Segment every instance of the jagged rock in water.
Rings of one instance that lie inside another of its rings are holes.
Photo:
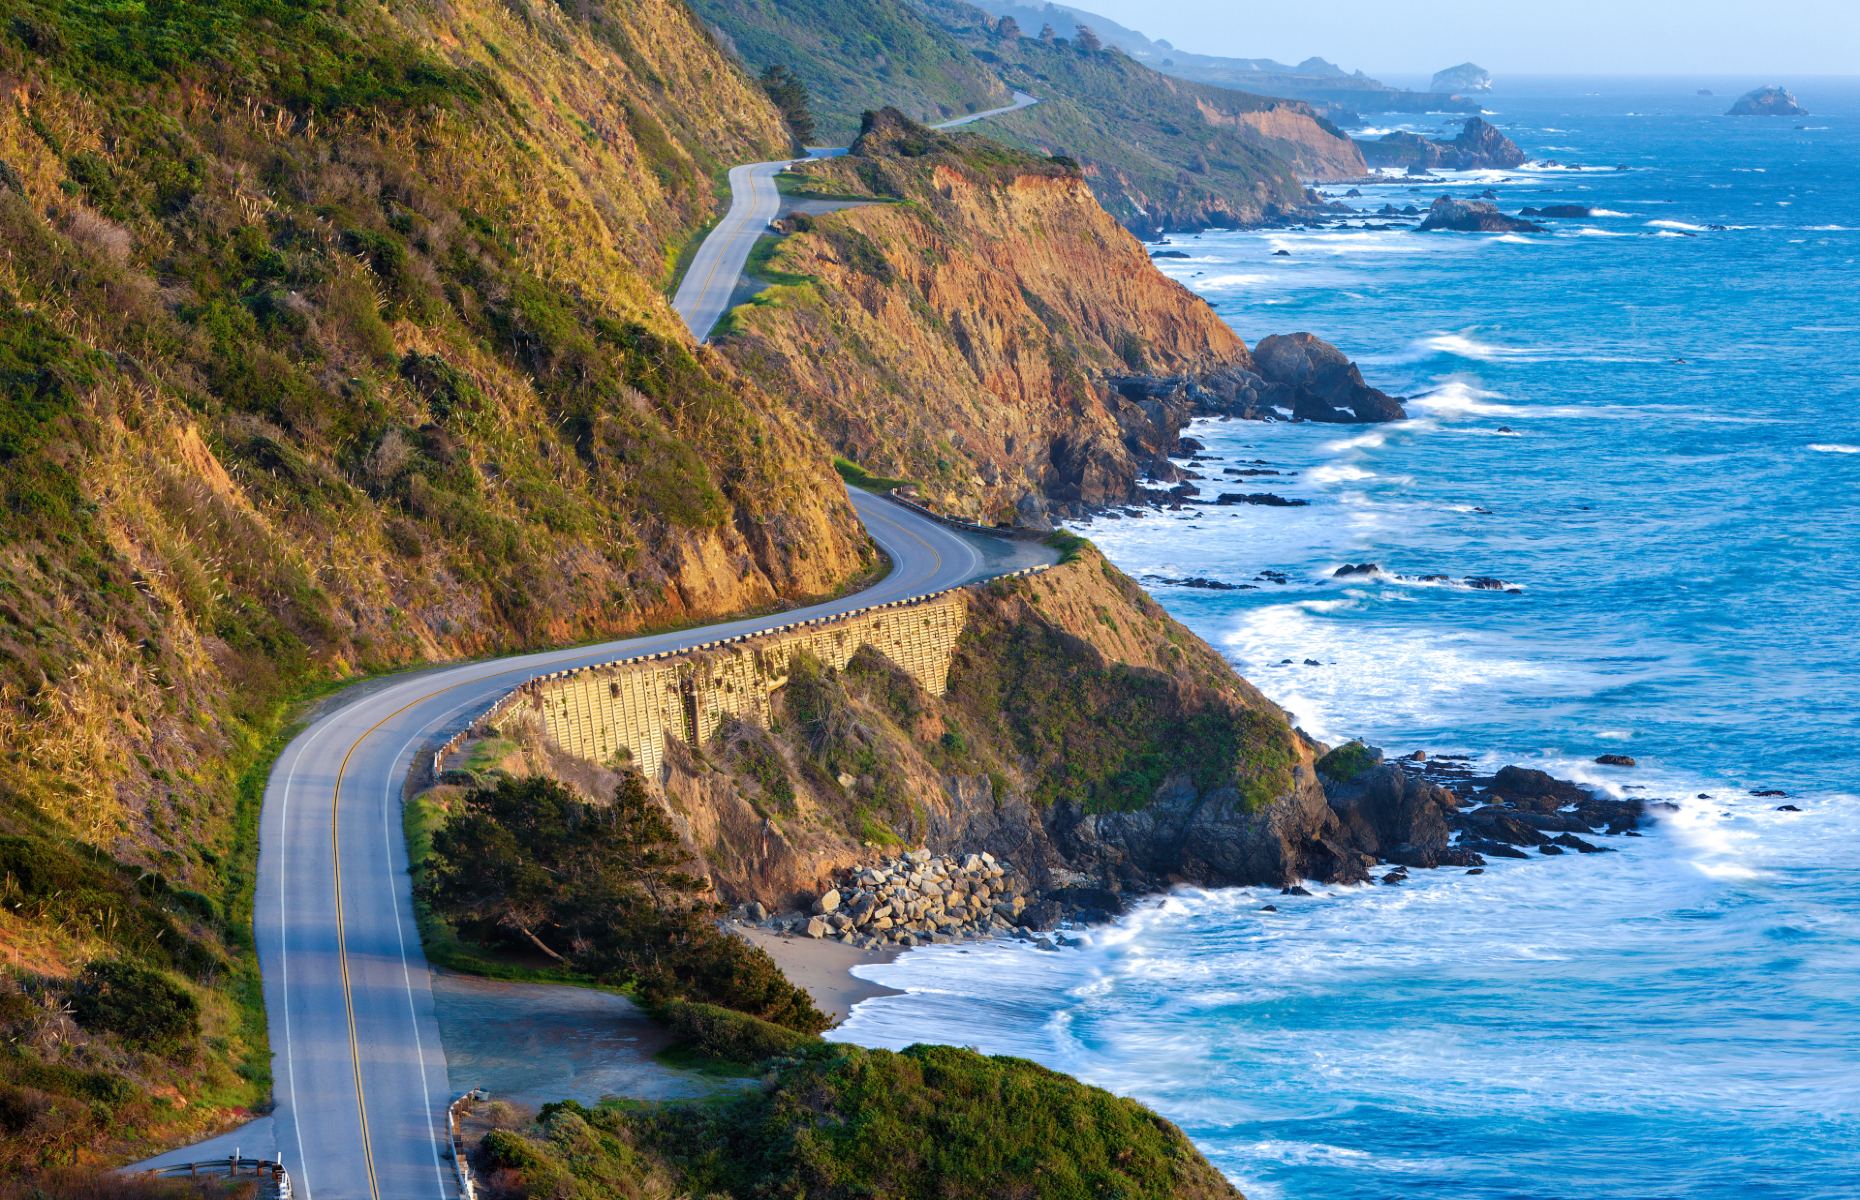
[[[1791,92],[1780,86],[1769,86],[1756,89],[1739,98],[1728,111],[1727,116],[1795,116],[1808,115],[1807,110],[1801,107]]]
[[[1372,166],[1404,167],[1416,172],[1434,169],[1462,170],[1483,169],[1510,169],[1524,164],[1529,158],[1519,147],[1492,125],[1478,116],[1467,120],[1459,133],[1450,141],[1432,139],[1410,132],[1391,133],[1378,140],[1358,142],[1366,161]]]
[[[1491,203],[1477,200],[1467,201],[1443,195],[1434,201],[1427,216],[1419,227],[1420,231],[1497,232],[1544,232],[1544,227],[1531,221],[1503,214]]]
[[[1307,332],[1273,336],[1261,339],[1254,348],[1255,368],[1264,379],[1292,390],[1295,398],[1291,407],[1295,417],[1322,422],[1376,422],[1403,419],[1407,416],[1398,399],[1366,384],[1358,368],[1338,348]]]

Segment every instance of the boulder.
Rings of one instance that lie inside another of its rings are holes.
[[[1295,395],[1293,415],[1309,420],[1329,422],[1377,422],[1404,419],[1407,414],[1397,399],[1366,384],[1357,366],[1336,347],[1309,333],[1304,332],[1271,336],[1261,339],[1254,348],[1255,368],[1264,379],[1290,389]]]
[[[1356,849],[1407,867],[1433,867],[1441,865],[1478,865],[1478,856],[1454,847],[1448,817],[1459,805],[1458,797],[1446,789],[1391,764],[1379,763],[1344,780],[1320,771],[1327,802],[1339,820],[1343,840]]]
[[[838,889],[834,888],[825,892],[814,902],[813,911],[818,914],[827,914],[832,913],[840,906],[841,896]]]

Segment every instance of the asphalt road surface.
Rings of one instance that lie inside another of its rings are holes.
[[[335,698],[286,748],[273,768],[263,803],[254,925],[273,1052],[274,1112],[238,1131],[140,1163],[138,1167],[226,1156],[236,1144],[245,1156],[282,1156],[301,1200],[409,1200],[457,1196],[445,1120],[450,1094],[428,970],[414,920],[401,813],[402,786],[415,757],[532,676],[754,632],[785,623],[923,595],[1057,559],[1045,546],[955,531],[879,497],[855,491],[850,494],[859,517],[893,564],[887,576],[861,592],[806,608],[670,633],[411,673],[356,686]],[[751,247],[780,207],[774,177],[787,162],[742,165],[732,170],[733,208],[700,248],[673,303],[695,334],[704,339],[726,307]],[[1014,104],[943,123],[948,128],[1025,107],[1036,100],[1017,91]]]
[[[415,757],[532,675],[693,644],[940,590],[1055,559],[1046,546],[957,532],[874,495],[853,492],[854,508],[893,564],[889,574],[862,592],[802,609],[598,645],[428,670],[364,684],[339,697],[283,751],[270,776],[262,813],[255,928],[273,1051],[275,1110],[269,1122],[153,1161],[214,1157],[238,1141],[247,1155],[281,1153],[301,1196],[327,1200],[407,1200],[456,1196],[445,1127],[447,1078],[427,966],[414,922],[401,817],[402,784]]]
[[[728,172],[733,200],[729,211],[698,248],[672,301],[675,309],[700,341],[707,340],[720,317],[727,311],[754,244],[778,214],[781,200],[775,177],[796,159],[738,165]],[[971,114],[937,124],[932,128],[947,129],[1020,110],[1039,102],[1034,96],[1015,90],[1012,104]],[[827,157],[844,152],[842,148],[809,148],[812,157]]]

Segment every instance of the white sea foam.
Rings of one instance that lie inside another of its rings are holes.
[[[1687,232],[1708,232],[1708,226],[1671,219],[1655,219],[1647,222],[1648,226],[1654,228]]]
[[[1622,231],[1608,230],[1590,226],[1582,226],[1575,231],[1578,236],[1588,237],[1617,238],[1631,237],[1636,235]]]
[[[1532,361],[1541,357],[1543,352],[1533,348],[1501,346],[1480,341],[1464,333],[1438,333],[1422,339],[1417,346],[1432,353],[1445,354],[1486,362],[1498,362],[1511,360]]]
[[[1233,273],[1206,277],[1200,280],[1199,286],[1204,288],[1219,289],[1250,287],[1272,282],[1275,276],[1262,273]]]
[[[1838,224],[1829,223],[1809,226],[1806,228],[1811,231],[1824,232],[1854,231],[1855,227]]]
[[[1534,239],[1522,235],[1506,233],[1493,240],[1501,243],[1530,245],[1537,244]]]
[[[1342,450],[1379,447],[1387,442],[1387,431],[1375,429],[1358,435],[1333,441],[1327,444],[1329,449]]]
[[[1598,218],[1628,218],[1637,215],[1630,213],[1597,207],[1590,210],[1590,216]]]
[[[1349,463],[1335,463],[1318,466],[1307,471],[1305,477],[1310,483],[1323,484],[1345,482],[1358,482],[1377,478],[1375,473]]]
[[[1810,443],[1807,448],[1812,451],[1823,453],[1844,454],[1860,454],[1860,446],[1842,443]]]

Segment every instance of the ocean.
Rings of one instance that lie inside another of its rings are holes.
[[[1147,1103],[1176,1122],[1251,1198],[1860,1197],[1860,672],[1860,81],[1791,80],[1810,117],[1736,120],[1720,114],[1758,79],[1502,81],[1486,102],[1492,120],[1534,158],[1531,167],[1365,187],[1348,203],[1370,211],[1495,190],[1500,208],[1582,203],[1596,212],[1537,235],[1463,235],[1359,227],[1178,235],[1159,266],[1202,295],[1246,338],[1309,329],[1344,348],[1374,384],[1408,397],[1412,421],[1377,427],[1203,422],[1205,498],[1223,490],[1222,466],[1281,472],[1233,484],[1310,501],[1306,507],[1189,507],[1081,527],[1132,576],[1214,578],[1251,591],[1149,585],[1159,599],[1320,738],[1521,763],[1675,807],[1613,853],[1494,863],[1484,875],[1419,871],[1402,887],[1315,887],[1307,900],[1268,889],[1184,890],[1149,900],[1055,952],[1015,942],[924,948],[860,973],[905,992],[861,1004],[836,1036],[875,1046],[948,1039],[1031,1058]],[[1378,128],[1446,129],[1447,118],[1378,119]],[[1335,579],[1337,566],[1368,561],[1382,574]],[[1604,752],[1635,757],[1632,770],[1595,765]]]

